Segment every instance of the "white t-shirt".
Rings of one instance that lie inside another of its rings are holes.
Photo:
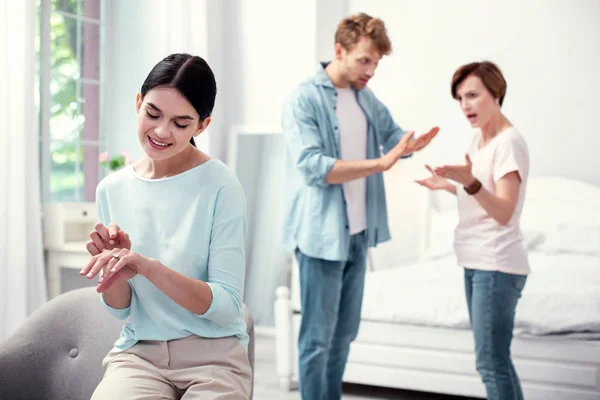
[[[510,128],[501,132],[482,148],[478,149],[482,134],[477,132],[468,152],[472,163],[472,173],[482,184],[484,188],[495,194],[495,184],[507,174],[514,171],[518,172],[521,181],[517,203],[512,217],[507,225],[501,225],[489,215],[473,196],[467,194],[461,186],[457,186],[457,192],[459,215],[459,223],[455,231],[455,249],[459,265],[470,269],[487,270],[496,270],[511,274],[526,275],[530,270],[527,254],[523,244],[523,237],[518,223],[523,207],[529,170],[529,154],[525,140],[515,128]]]
[[[367,144],[367,130],[368,126],[366,117],[356,98],[355,91],[349,88],[337,88],[338,93],[336,113],[339,123],[341,155],[342,159],[349,161],[363,160],[366,158]],[[349,222],[349,230],[351,235],[361,232],[367,228],[366,213],[366,177],[343,183],[343,189],[346,200],[348,218]]]

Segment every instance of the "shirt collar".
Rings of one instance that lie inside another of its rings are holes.
[[[331,80],[327,74],[325,70],[325,68],[329,65],[330,61],[326,61],[328,62],[320,62],[318,66],[313,79],[316,84],[332,88],[335,88]]]

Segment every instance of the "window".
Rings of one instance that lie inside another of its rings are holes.
[[[40,0],[39,42],[41,167],[43,202],[90,201],[95,200],[95,189],[100,177],[98,158],[101,146],[100,133],[101,124],[102,52],[101,39],[104,27],[104,0]]]

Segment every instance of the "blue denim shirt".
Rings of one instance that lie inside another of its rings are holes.
[[[290,252],[297,248],[306,255],[320,259],[347,261],[350,237],[344,192],[342,184],[328,184],[325,179],[337,159],[341,159],[339,129],[339,123],[336,115],[337,91],[325,71],[325,62],[318,69],[314,76],[300,84],[284,103],[282,125],[285,138],[285,186],[284,191],[285,223],[283,231],[284,249]],[[381,157],[381,148],[385,153],[396,145],[405,132],[394,122],[388,110],[369,89],[356,90],[357,99],[368,121],[367,144],[367,158],[373,159]],[[367,230],[366,235],[369,248],[390,239],[388,223],[383,174],[379,173],[366,178],[367,198],[366,202]]]

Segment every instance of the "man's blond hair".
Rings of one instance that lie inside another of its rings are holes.
[[[351,50],[361,37],[365,37],[371,39],[374,45],[381,56],[388,55],[392,52],[391,42],[387,34],[386,28],[384,23],[381,19],[372,17],[364,13],[360,13],[348,17],[342,20],[338,25],[335,36],[335,43],[339,43],[347,50]]]

